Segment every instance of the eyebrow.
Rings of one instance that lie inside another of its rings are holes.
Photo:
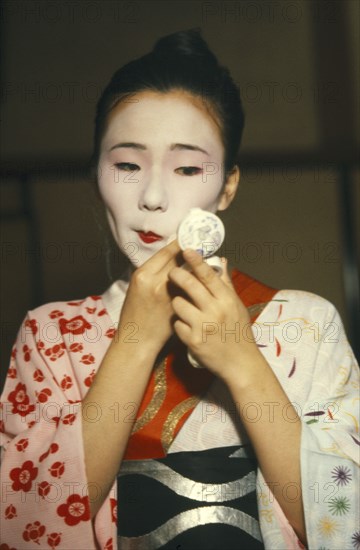
[[[170,149],[171,151],[178,150],[185,150],[200,151],[210,157],[209,153],[205,150],[196,145],[179,143],[174,143],[176,144],[171,144]],[[109,152],[117,148],[131,148],[139,150],[147,150],[147,147],[145,145],[133,142],[123,142],[115,145],[109,149]]]

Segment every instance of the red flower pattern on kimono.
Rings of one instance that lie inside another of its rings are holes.
[[[61,533],[58,533],[54,532],[47,535],[47,544],[51,547],[49,548],[53,549],[60,544],[61,540]]]
[[[59,321],[60,330],[62,334],[73,333],[71,334],[78,335],[83,334],[87,329],[91,329],[91,326],[82,315],[80,315],[73,318],[68,320],[69,319],[61,318]]]
[[[54,453],[58,451],[59,447],[57,443],[52,443],[47,451],[40,456],[39,458],[39,462],[41,462],[46,459],[49,455],[50,453]]]
[[[28,445],[28,438],[22,438],[16,443],[16,447],[19,452],[24,452]]]
[[[28,345],[24,345],[22,349],[23,349],[24,359],[24,361],[29,362],[31,358],[31,355],[32,349],[29,348]]]
[[[91,354],[87,354],[83,355],[80,362],[86,365],[90,365],[94,363],[95,361],[95,359],[93,355]]]
[[[106,336],[111,339],[114,337],[115,333],[115,328],[111,328],[106,331],[105,336]]]
[[[92,370],[89,376],[85,378],[84,383],[87,387],[90,387],[94,379],[95,375],[95,370]]]
[[[15,388],[8,396],[8,401],[12,403],[13,406],[12,411],[13,413],[18,414],[22,416],[26,416],[35,410],[35,405],[30,404],[30,400],[26,392],[26,385],[19,382]]]
[[[42,382],[44,380],[44,376],[42,371],[40,369],[36,369],[33,374],[33,379],[38,382]]]
[[[57,512],[60,517],[63,517],[66,524],[72,526],[77,525],[81,521],[86,521],[90,520],[90,509],[88,497],[82,497],[78,494],[73,494],[69,496],[65,504],[61,504],[57,509]]]
[[[5,510],[5,518],[8,519],[12,519],[15,517],[17,517],[17,512],[15,506],[11,504]]]
[[[64,390],[70,389],[73,385],[73,383],[72,378],[68,375],[64,375],[64,376],[60,384],[61,388]]]
[[[39,496],[44,499],[49,493],[51,489],[51,485],[48,481],[44,481],[39,484],[38,484],[37,488]]]
[[[50,475],[56,478],[61,478],[65,470],[65,467],[63,462],[58,461],[54,463],[53,463],[49,469]]]
[[[49,357],[51,361],[56,361],[56,360],[64,355],[65,346],[62,342],[62,344],[57,344],[53,346],[50,348],[46,349],[45,354],[45,355]]]
[[[36,543],[37,544],[39,544],[39,540],[44,534],[46,529],[47,528],[38,521],[34,521],[36,522],[27,524],[23,533],[23,539],[28,542],[32,541]]]
[[[70,349],[71,352],[75,352],[74,353],[83,351],[83,345],[80,343],[76,342],[71,344],[69,349]]]
[[[98,312],[98,316],[100,316],[100,317],[107,314],[107,310],[104,308]]]
[[[48,388],[44,388],[39,392],[35,392],[36,395],[39,402],[41,403],[45,403],[52,394],[52,391]]]
[[[11,378],[15,379],[17,376],[17,371],[15,367],[10,367],[7,374],[8,377]]]
[[[36,479],[38,472],[38,468],[34,467],[34,463],[31,461],[25,461],[20,468],[15,468],[10,471],[10,477],[13,482],[12,487],[13,491],[21,491],[27,492],[31,490],[33,480]]]
[[[30,328],[33,335],[36,335],[38,331],[38,324],[36,320],[34,319],[30,320],[27,320],[25,323],[25,327]]]
[[[66,425],[72,425],[74,422],[76,418],[76,415],[72,413],[67,414],[62,420],[62,423]]]
[[[49,317],[52,319],[55,319],[63,316],[65,314],[62,311],[58,310],[54,310],[49,313]]]

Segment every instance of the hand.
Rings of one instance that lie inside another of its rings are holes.
[[[185,250],[183,255],[192,272],[175,267],[171,271],[169,275],[170,279],[187,297],[177,296],[172,300],[173,308],[178,318],[174,324],[174,329],[177,335],[188,348],[197,361],[223,379],[230,377],[242,366],[242,370],[252,363],[252,359],[259,359],[259,352],[255,342],[251,328],[250,318],[247,310],[235,291],[225,265],[221,276],[215,273],[213,269],[205,263],[200,255],[192,250]]]
[[[156,356],[173,333],[172,320],[174,313],[172,302],[171,286],[168,275],[174,267],[181,264],[183,260],[179,254],[180,250],[177,240],[174,240],[155,254],[132,274],[129,286],[120,316],[118,332],[118,341],[136,341]],[[135,328],[131,339],[126,339],[129,335],[128,326]]]

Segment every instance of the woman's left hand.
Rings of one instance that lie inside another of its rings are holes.
[[[182,254],[192,272],[176,267],[170,271],[169,277],[190,299],[177,295],[172,302],[174,310],[178,318],[174,324],[174,330],[183,343],[187,346],[196,360],[215,374],[225,380],[232,378],[233,373],[241,371],[245,376],[244,369],[251,368],[252,358],[258,358],[260,353],[257,348],[251,327],[250,317],[246,308],[234,290],[231,280],[227,271],[227,262],[224,258],[224,268],[221,277],[207,264],[197,252],[188,249]]]

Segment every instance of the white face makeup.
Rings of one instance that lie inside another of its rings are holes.
[[[227,207],[228,203],[222,192],[222,166],[224,150],[218,127],[199,101],[184,92],[174,91],[165,94],[149,91],[132,96],[131,102],[120,103],[111,113],[107,129],[102,141],[98,170],[99,190],[105,204],[112,233],[119,247],[129,258],[135,267],[139,267],[156,252],[167,244],[168,238],[175,233],[179,224],[191,208],[196,207],[213,212]]]

